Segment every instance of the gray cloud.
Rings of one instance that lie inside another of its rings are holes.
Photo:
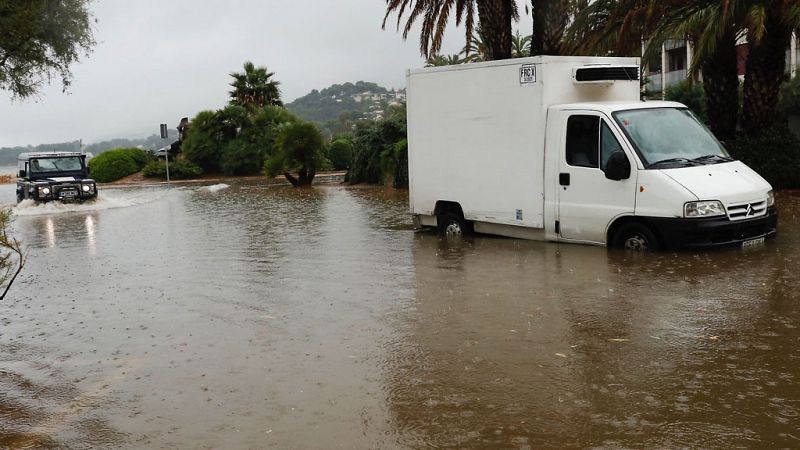
[[[181,117],[192,116],[201,110],[221,107],[226,102],[229,72],[239,70],[246,59],[268,67],[282,84],[282,94],[286,101],[335,83],[360,80],[373,81],[388,87],[404,87],[406,69],[422,66],[415,34],[405,43],[393,28],[382,32],[380,28],[385,6],[384,0],[203,0],[137,1],[105,0],[93,3],[92,9],[98,21],[96,28],[97,47],[91,55],[73,68],[74,82],[68,95],[62,94],[58,83],[44,89],[38,101],[11,102],[6,92],[0,102],[0,146],[35,144],[83,139],[88,143],[108,138],[145,136],[157,132],[159,123],[177,124]],[[445,40],[444,53],[457,53],[464,44],[463,29],[451,28]],[[523,32],[529,33],[529,19],[520,24]]]

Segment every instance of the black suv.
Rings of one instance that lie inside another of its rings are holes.
[[[88,169],[86,165],[86,155],[75,152],[38,152],[36,153],[22,153],[18,157],[17,202],[27,199],[42,202],[55,200],[66,201],[82,201],[97,198],[96,182],[88,177]]]

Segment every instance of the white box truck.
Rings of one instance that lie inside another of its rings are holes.
[[[528,239],[594,244],[633,249],[676,248],[759,244],[777,231],[777,216],[771,185],[744,164],[731,158],[719,142],[683,104],[669,102],[640,102],[639,58],[571,57],[541,57],[527,58],[408,71],[409,198],[412,216],[417,227],[436,227],[447,236],[471,231]]]

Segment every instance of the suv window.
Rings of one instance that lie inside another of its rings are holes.
[[[31,172],[34,173],[57,172],[74,171],[81,171],[82,169],[80,157],[62,157],[60,158],[47,158],[31,159],[30,164]]]

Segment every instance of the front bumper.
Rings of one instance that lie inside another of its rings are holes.
[[[650,218],[652,223],[660,235],[665,246],[669,248],[695,248],[740,246],[742,242],[763,237],[772,237],[777,231],[777,225],[778,215],[775,206],[769,208],[766,215],[757,218],[733,221],[726,217],[703,219],[669,218]]]
[[[64,202],[79,202],[96,198],[97,196],[97,191],[96,186],[89,192],[83,191],[81,185],[74,184],[62,185],[56,185],[47,186],[50,188],[50,195],[45,195],[41,194],[39,187],[35,187],[32,193],[34,200],[41,202],[45,202],[57,200]]]

